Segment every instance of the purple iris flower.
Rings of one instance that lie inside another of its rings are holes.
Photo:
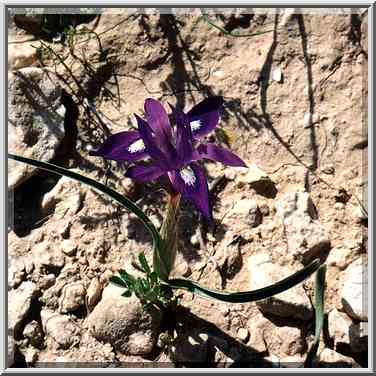
[[[146,182],[154,180],[162,176],[167,176],[174,191],[180,193],[182,197],[194,204],[197,208],[208,220],[212,221],[212,213],[209,200],[208,187],[204,170],[197,161],[207,159],[219,162],[229,166],[246,167],[245,163],[238,157],[230,151],[211,142],[201,143],[202,139],[215,129],[218,124],[223,103],[222,97],[216,96],[204,100],[195,106],[187,114],[170,105],[176,126],[171,126],[169,117],[161,103],[151,98],[146,99],[144,106],[146,121],[135,114],[138,126],[138,131],[124,131],[111,136],[96,150],[91,152],[92,155],[120,162],[126,161],[131,163],[146,159],[150,160],[148,164],[137,164],[127,169],[126,176],[140,182]]]

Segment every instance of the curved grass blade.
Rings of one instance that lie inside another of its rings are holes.
[[[204,297],[226,302],[237,303],[245,303],[265,299],[282,292],[302,282],[318,269],[321,264],[318,258],[303,269],[288,277],[272,285],[259,289],[251,291],[230,293],[222,292],[205,288],[193,281],[185,279],[172,279],[167,281],[167,284],[173,289],[182,289]]]
[[[223,28],[212,22],[209,18],[208,14],[206,13],[201,9],[202,18],[206,21],[209,25],[218,30],[222,33],[227,36],[234,37],[252,37],[264,34],[271,32],[273,32],[273,30],[269,30],[250,34],[244,34],[227,31],[227,30]]]
[[[53,164],[32,159],[8,153],[8,158],[34,166],[72,179],[87,185],[96,190],[107,195],[136,215],[141,221],[152,237],[153,241],[154,251],[160,254],[159,250],[162,249],[162,240],[157,230],[150,220],[138,206],[129,199],[108,187],[88,177],[81,175],[62,167]],[[159,258],[163,259],[162,254]],[[159,274],[158,270],[155,271]]]
[[[322,265],[318,270],[316,274],[315,285],[315,336],[314,341],[307,355],[305,363],[305,367],[312,367],[316,356],[319,345],[321,333],[323,329],[324,323],[324,301],[325,283],[326,265]]]
[[[149,266],[145,256],[143,252],[141,252],[138,257],[139,261],[140,264],[144,272],[149,275],[151,272],[151,270]]]

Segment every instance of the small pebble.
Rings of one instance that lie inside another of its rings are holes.
[[[193,234],[190,239],[191,244],[195,247],[198,247],[200,244],[197,234]]]
[[[237,338],[241,340],[242,342],[246,343],[248,341],[249,337],[249,331],[245,328],[240,328],[237,333]]]
[[[282,80],[282,72],[280,68],[278,66],[277,68],[273,70],[272,75],[272,80],[277,82],[281,82]]]
[[[77,245],[71,240],[70,239],[66,239],[61,242],[61,248],[62,252],[69,256],[73,256],[77,249]]]
[[[345,204],[341,203],[342,202],[338,202],[336,203],[335,203],[333,207],[337,210],[343,210],[345,208]]]

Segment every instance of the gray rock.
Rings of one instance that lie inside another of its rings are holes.
[[[41,318],[44,331],[47,337],[48,348],[59,349],[67,349],[78,344],[80,341],[80,329],[78,326],[69,316],[57,314],[52,311],[46,310],[41,310]]]
[[[241,341],[245,343],[248,341],[249,337],[249,333],[248,329],[244,328],[239,328],[237,332],[237,338]]]
[[[12,70],[19,69],[27,67],[34,65],[37,61],[37,51],[35,47],[34,49],[30,43],[20,43],[22,44],[16,43],[18,44],[8,45],[8,70]]]
[[[89,311],[92,311],[96,304],[97,304],[101,297],[102,291],[102,286],[98,279],[99,278],[93,278],[91,281],[87,291],[86,301]]]
[[[158,335],[158,331],[161,323],[162,315],[161,311],[155,307],[144,308],[138,299],[133,295],[129,298],[122,297],[121,294],[123,290],[112,285],[108,285],[104,290],[101,301],[99,302],[91,313],[88,320],[90,330],[94,337],[101,341],[111,343],[117,350],[126,354],[137,355],[147,354],[151,352],[156,342]]]
[[[353,318],[362,321],[368,321],[368,299],[367,295],[368,287],[368,277],[366,260],[361,257],[355,261],[346,269],[343,281],[344,281],[341,294],[342,305],[347,314]]]
[[[355,253],[353,250],[347,248],[337,247],[338,248],[333,248],[331,249],[327,258],[326,263],[328,266],[332,266],[336,267],[341,270],[344,270],[350,263],[352,258],[354,257]]]
[[[234,219],[238,221],[242,221],[251,227],[256,227],[261,224],[262,216],[259,208],[256,201],[252,199],[243,199],[236,202],[233,208],[229,214],[225,217],[224,222],[225,224],[229,220]]]
[[[11,254],[8,257],[8,286],[13,289],[18,287],[21,284],[25,277],[25,269],[24,258],[22,257],[18,257]]]
[[[41,302],[47,307],[54,310],[57,310],[59,305],[59,299],[61,295],[62,290],[66,285],[70,283],[77,282],[80,280],[80,266],[76,263],[72,263],[74,264],[69,264],[65,265],[58,276],[54,285],[49,288],[45,291],[40,299]]]
[[[275,184],[267,174],[266,172],[265,172],[254,164],[250,163],[246,165],[249,167],[239,168],[237,169],[236,174],[235,182],[238,187],[243,187],[241,186],[248,185],[252,188],[256,190],[256,192],[269,196],[274,197],[276,192]]]
[[[251,318],[248,322],[248,328],[251,334],[251,337],[247,344],[249,346],[253,349],[261,353],[265,353],[266,351],[270,354],[283,358],[287,356],[295,356],[298,354],[302,353],[306,345],[300,329],[295,327],[282,326],[278,326],[264,317],[260,314]]]
[[[66,285],[62,290],[62,294],[59,301],[60,313],[74,312],[85,304],[85,300],[86,290],[84,286],[81,282],[77,282],[79,283],[74,283]]]
[[[317,366],[321,368],[360,368],[359,364],[355,362],[355,360],[349,357],[343,355],[335,351],[328,348],[326,348],[319,354]]]
[[[8,335],[8,341],[7,366],[8,368],[12,366],[14,362],[15,350],[15,342],[13,336],[14,335]]]
[[[302,192],[286,193],[276,204],[277,211],[282,218],[287,238],[289,253],[295,258],[304,263],[311,261],[312,259],[329,250],[330,246],[330,241],[328,233],[325,227],[316,220],[312,219],[315,217],[315,209],[308,193]]]
[[[42,161],[50,161],[54,156],[56,151],[64,136],[64,124],[65,108],[61,102],[61,88],[57,86],[52,74],[49,70],[31,67],[18,70],[9,76],[8,85],[8,146],[10,152]],[[14,189],[35,173],[35,168],[25,164],[9,160],[8,167],[8,189]]]
[[[37,321],[33,320],[25,326],[23,333],[23,336],[28,339],[30,344],[35,347],[37,348],[42,344],[44,335],[42,329]]]
[[[28,347],[26,348],[20,349],[20,351],[24,357],[25,361],[28,366],[32,366],[37,361],[39,353],[39,350],[36,349],[32,347]]]
[[[264,353],[267,351],[266,344],[264,338],[264,333],[271,325],[270,321],[265,318],[262,314],[258,314],[253,317],[248,321],[247,325],[250,335],[249,339],[248,344],[251,348],[260,353]]]
[[[367,322],[354,323],[346,314],[338,312],[338,309],[333,309],[328,316],[328,329],[329,335],[332,339],[334,343],[334,350],[339,351],[345,346],[350,346],[352,352],[357,353],[361,352],[366,350],[368,345],[368,333]]]
[[[294,327],[283,326],[285,327],[276,327],[274,331],[275,335],[273,336],[274,338],[279,337],[281,342],[280,352],[289,356],[294,356],[303,352],[305,346],[305,342],[301,334],[301,329]],[[268,345],[268,349],[270,348],[269,343]],[[269,341],[266,339],[267,343]]]
[[[75,214],[79,211],[82,206],[82,202],[85,196],[85,191],[80,183],[66,177],[62,177],[54,187],[51,191],[44,195],[41,205],[41,209],[46,212],[54,211],[56,217],[62,218],[71,216]],[[72,169],[72,171],[80,173],[78,170]]]
[[[33,283],[29,281],[22,283],[16,290],[12,290],[8,292],[8,329],[15,335],[19,335],[22,325],[23,321],[26,317],[29,311],[32,300],[36,295],[38,291],[37,286]]]
[[[77,249],[77,244],[75,244],[72,240],[68,239],[66,239],[62,241],[60,245],[61,249],[61,251],[65,254],[69,256],[73,256],[75,253]]]
[[[311,319],[313,314],[310,302],[301,284],[270,298],[255,302],[262,312],[269,313],[282,317],[293,317],[298,319],[307,320]],[[295,273],[290,267],[277,265],[272,262],[270,256],[266,253],[257,253],[249,258],[248,266],[250,274],[250,289],[253,290],[265,287],[273,284]]]

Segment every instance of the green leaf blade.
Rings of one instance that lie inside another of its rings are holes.
[[[141,252],[138,257],[140,264],[142,268],[146,274],[150,274],[151,272],[151,270],[149,266],[145,256],[143,252]]]
[[[111,276],[109,279],[110,283],[111,283],[117,286],[117,287],[124,288],[128,288],[128,286],[126,282],[124,280],[117,276]]]
[[[166,282],[173,289],[183,289],[204,297],[226,302],[235,303],[245,303],[265,299],[287,290],[288,289],[302,282],[318,269],[321,265],[319,260],[316,259],[303,269],[292,275],[270,286],[251,291],[228,293],[205,288],[193,281],[186,279],[172,279]]]

